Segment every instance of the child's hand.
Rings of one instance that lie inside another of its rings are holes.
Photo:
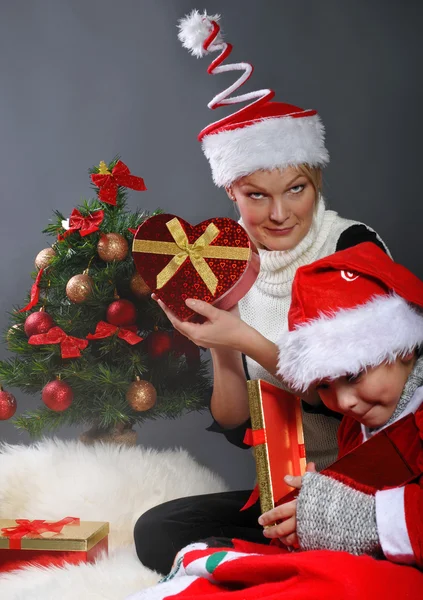
[[[263,535],[268,538],[279,538],[286,546],[296,546],[298,543],[296,531],[296,499],[276,507],[273,509],[263,514],[259,519],[259,524],[265,527]],[[272,526],[265,526],[275,522],[276,521],[282,521],[282,522]]]
[[[268,538],[279,538],[285,545],[290,546],[298,547],[298,540],[296,530],[296,511],[297,499],[291,501],[276,507],[260,516],[258,522],[265,528],[263,532],[264,536]],[[287,484],[299,490],[303,481],[301,476],[295,477],[288,475],[284,479]],[[316,472],[314,463],[307,464],[307,472]],[[267,526],[271,524],[281,520],[282,522],[272,526]]]

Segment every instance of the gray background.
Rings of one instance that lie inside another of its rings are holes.
[[[326,126],[331,162],[325,173],[325,192],[330,206],[346,217],[362,220],[375,228],[387,242],[395,257],[422,277],[421,224],[423,215],[421,165],[422,106],[421,27],[423,13],[421,1],[260,0],[205,1],[201,4],[180,0],[20,0],[1,2],[0,59],[1,69],[0,122],[1,215],[0,224],[0,327],[6,329],[12,305],[21,302],[32,281],[29,277],[35,255],[48,244],[41,233],[56,207],[66,215],[90,189],[87,168],[119,153],[134,173],[145,177],[149,192],[131,194],[130,207],[153,209],[159,206],[194,222],[213,216],[235,216],[225,193],[213,187],[207,163],[195,138],[200,129],[217,117],[205,105],[233,76],[207,76],[208,59],[196,60],[181,48],[176,36],[176,20],[194,7],[222,13],[226,39],[234,44],[234,60],[251,60],[256,69],[248,89],[273,86],[277,99],[319,111]],[[152,447],[185,446],[198,460],[224,475],[234,489],[251,486],[255,469],[250,454],[229,445],[221,436],[203,430],[210,421],[208,414],[193,414],[176,421],[147,423],[139,431],[139,442]],[[18,433],[9,422],[0,422],[0,438],[9,442],[28,442],[27,435]],[[40,402],[16,392],[20,412]],[[73,437],[76,431],[68,429],[58,432],[61,437]],[[7,357],[6,347],[1,348],[0,358]]]

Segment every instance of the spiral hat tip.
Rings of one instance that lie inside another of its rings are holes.
[[[194,8],[191,13],[180,19],[178,25],[179,32],[178,37],[184,47],[193,55],[199,59],[210,52],[204,48],[204,44],[212,32],[214,27],[213,22],[218,23],[220,16],[219,14],[209,16],[206,12],[201,13]]]
[[[178,36],[183,45],[193,55],[198,58],[217,52],[218,54],[206,69],[210,75],[232,72],[241,72],[240,76],[229,86],[214,96],[208,104],[210,110],[225,106],[239,106],[237,111],[210,124],[201,131],[198,137],[202,144],[203,151],[210,164],[214,181],[218,187],[226,187],[241,177],[259,170],[270,170],[295,165],[324,166],[330,158],[324,144],[324,128],[315,109],[304,109],[290,104],[273,101],[274,91],[270,89],[260,89],[242,93],[236,93],[250,78],[253,72],[253,66],[247,62],[227,62],[233,50],[232,45],[224,40],[221,34],[220,15],[208,15],[206,11],[193,10],[178,22]]]

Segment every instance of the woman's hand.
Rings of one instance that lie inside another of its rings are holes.
[[[265,528],[263,532],[264,536],[268,538],[278,538],[287,546],[291,546],[298,547],[298,540],[296,530],[296,511],[297,499],[291,501],[276,507],[260,516],[258,522]],[[302,480],[301,476],[295,477],[288,475],[284,479],[287,484],[299,490],[301,489]],[[307,472],[316,472],[314,463],[307,464]],[[272,526],[267,526],[278,521],[283,521]]]
[[[242,337],[249,326],[240,319],[239,310],[237,305],[229,311],[220,310],[201,300],[187,299],[186,303],[188,307],[197,313],[205,317],[208,320],[201,324],[182,321],[160,300],[153,293],[152,298],[156,300],[167,316],[174,327],[177,330],[197,345],[205,348],[228,347],[239,350]]]

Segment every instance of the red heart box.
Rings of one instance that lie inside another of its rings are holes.
[[[180,218],[170,214],[159,214],[149,218],[138,228],[133,241],[133,256],[138,272],[153,292],[182,320],[197,320],[198,316],[184,304],[187,298],[200,299],[226,311],[234,306],[250,289],[258,275],[260,262],[258,253],[244,229],[234,220],[227,218],[212,218],[194,226]]]

